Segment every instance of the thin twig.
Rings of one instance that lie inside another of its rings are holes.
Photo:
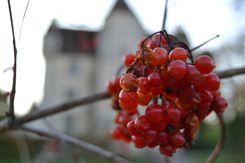
[[[214,36],[214,37],[210,39],[195,47],[189,50],[192,51],[190,52],[194,51],[199,48],[211,41],[219,37],[221,35],[218,35]]]
[[[216,145],[214,149],[207,159],[206,162],[207,163],[214,163],[214,162],[217,158],[223,148],[225,141],[225,132],[226,132],[225,128],[225,124],[223,118],[221,114],[216,113],[217,116],[219,120],[220,132],[220,136],[219,140]]]
[[[13,18],[12,13],[10,0],[8,0],[8,6],[10,19],[11,25],[12,35],[13,43],[14,57],[13,74],[13,81],[12,88],[10,96],[9,112],[10,116],[10,121],[9,121],[12,126],[15,119],[14,107],[14,103],[16,87],[16,80],[17,68],[16,70],[17,64],[17,51],[15,39],[15,34],[14,29]]]
[[[97,155],[101,156],[106,159],[111,160],[118,163],[130,163],[130,161],[129,160],[118,155],[110,151],[109,151],[97,146],[81,140],[72,136],[67,135],[60,132],[46,131],[34,128],[26,127],[21,127],[22,130],[39,135],[39,136],[43,136],[56,139],[62,141],[64,141],[71,144],[79,147],[84,150]]]
[[[167,18],[168,6],[167,8],[168,2],[168,0],[165,0],[165,5],[163,18],[162,29],[163,32],[165,29],[166,22]]]
[[[20,28],[18,41],[20,41],[21,36],[22,32],[22,30],[24,22],[29,5],[30,1],[31,0],[28,0],[26,5],[25,10],[23,15],[21,24]]]
[[[70,110],[73,108],[84,105],[88,104],[101,100],[109,98],[111,96],[106,92],[100,92],[102,93],[93,94],[86,97],[80,99],[67,102],[64,103],[56,106],[44,109],[31,113],[30,113],[25,116],[19,118],[15,120],[15,122],[14,126],[11,126],[5,121],[4,120],[0,122],[0,133],[5,131],[11,128],[12,127],[17,127],[25,123],[39,119],[62,112]]]
[[[245,74],[245,65],[244,67],[236,68],[232,68],[227,70],[219,71],[215,72],[219,77],[223,79],[226,78],[232,77],[238,75]]]

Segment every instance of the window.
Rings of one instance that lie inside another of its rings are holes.
[[[67,30],[61,29],[61,34],[63,38],[63,41],[62,52],[66,52],[65,53],[69,52],[73,53],[80,52],[84,54],[95,54],[96,46],[96,39],[97,33],[95,32],[77,31]]]

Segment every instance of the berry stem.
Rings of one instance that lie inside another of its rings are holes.
[[[190,47],[187,48],[188,54],[189,59],[190,58],[192,65],[194,62],[194,61],[193,57],[192,52],[189,48]]]
[[[169,35],[166,30],[162,30],[164,31],[162,33],[166,40],[168,46],[172,49],[171,41],[170,40]]]
[[[163,17],[162,30],[163,32],[165,29],[165,28],[167,17],[168,8],[167,5],[168,7],[167,3],[168,5],[168,0],[165,0],[164,14]]]
[[[191,52],[201,47],[211,41],[219,37],[221,35],[217,35],[215,36],[210,39],[195,47],[189,50],[191,51]]]
[[[157,31],[159,32],[155,32],[150,35],[143,40],[145,41],[142,41],[141,46],[142,51],[141,54],[143,56],[141,56],[144,64],[144,46],[145,42],[153,36],[158,33],[161,33],[162,35],[162,31]]]

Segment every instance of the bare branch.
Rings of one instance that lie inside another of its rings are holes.
[[[213,151],[209,156],[206,161],[206,163],[214,163],[214,162],[217,158],[223,148],[225,141],[225,124],[223,118],[221,114],[216,113],[217,116],[219,120],[220,130],[220,137]]]
[[[219,77],[223,79],[226,78],[232,77],[238,75],[245,74],[245,67],[242,67],[238,68],[232,68],[227,70],[219,71],[215,72]]]
[[[130,163],[130,161],[110,151],[109,151],[97,146],[81,140],[72,136],[67,135],[60,132],[46,131],[38,129],[36,129],[28,127],[23,127],[19,128],[21,129],[28,132],[39,135],[39,136],[43,136],[60,140],[60,141],[64,141],[71,144],[79,147],[84,150],[97,155],[101,156],[106,159],[111,160],[118,163]]]
[[[14,27],[13,18],[12,13],[10,0],[8,0],[8,5],[10,20],[12,33],[13,45],[14,53],[14,57],[13,74],[13,80],[12,89],[10,95],[10,102],[9,109],[10,121],[9,121],[12,126],[15,119],[14,107],[14,103],[16,87],[16,80],[17,68],[16,70],[17,64],[17,52],[15,36]]]
[[[99,93],[88,96],[80,99],[67,102],[64,103],[56,106],[40,110],[26,115],[15,120],[15,124],[11,127],[16,127],[20,126],[25,123],[32,121],[58,113],[62,112],[67,111],[78,106],[80,106],[88,104],[101,100],[111,97],[110,96],[107,92],[101,92],[103,93]],[[6,121],[2,121],[0,124],[0,133],[7,130],[11,128]]]

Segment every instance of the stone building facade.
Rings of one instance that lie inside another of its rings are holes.
[[[124,2],[125,1],[118,1],[107,18],[104,28],[100,31],[96,31],[92,32],[88,31],[74,31],[67,29],[62,29],[54,25],[50,29],[45,37],[44,52],[47,64],[44,98],[41,104],[41,108],[44,108],[62,103],[62,102],[74,99],[88,95],[92,93],[100,92],[105,90],[105,83],[114,76],[117,70],[122,63],[122,57],[126,52],[135,51],[137,40],[144,35],[144,31],[135,17]],[[92,132],[95,130],[105,136],[107,135],[111,127],[114,113],[110,108],[110,103],[108,99],[104,102],[100,102],[92,105],[84,106],[80,108],[48,118],[56,128],[62,131],[78,135],[82,135],[85,133],[89,135],[97,135]]]

